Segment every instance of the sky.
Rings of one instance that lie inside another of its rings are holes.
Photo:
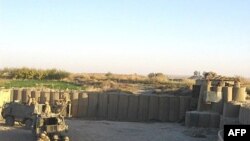
[[[237,75],[250,77],[250,1],[246,0],[136,0],[23,0],[0,0],[0,69],[6,67],[27,67],[44,69],[51,68],[56,68],[78,73],[85,72],[98,73],[102,72],[147,74],[151,72],[161,72],[165,74],[178,75],[192,75],[195,70],[202,71],[214,71],[219,74],[231,76]]]

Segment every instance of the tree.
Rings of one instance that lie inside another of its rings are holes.
[[[217,76],[218,75],[214,72],[210,72],[212,71],[208,72],[203,72],[203,75],[205,79],[211,79]]]
[[[149,73],[148,76],[149,79],[154,82],[156,81],[157,82],[164,82],[168,80],[167,76],[166,76],[162,73]]]
[[[200,77],[200,72],[198,71],[194,71],[194,76],[199,77]]]

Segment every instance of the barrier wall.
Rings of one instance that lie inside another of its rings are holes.
[[[242,105],[240,109],[239,118],[239,122],[242,124],[250,125],[250,105]]]
[[[100,93],[73,91],[66,91],[42,90],[15,89],[13,90],[13,100],[21,100],[22,102],[26,102],[29,95],[30,97],[36,98],[39,103],[44,103],[47,101],[52,105],[56,103],[59,99],[63,99],[68,97],[71,101],[71,111],[72,117],[78,118],[99,119],[109,120],[116,121],[153,121],[172,122],[176,122],[184,119],[186,111],[190,109],[191,97],[185,96],[163,95],[135,95],[116,92],[108,92]]]
[[[80,92],[82,93],[79,93],[78,103],[77,112],[77,117],[80,117],[78,118],[83,117],[87,117],[88,113],[88,94],[84,92]]]
[[[127,96],[129,97],[128,112],[128,121],[137,121],[138,119],[138,114],[139,100],[139,96],[135,95],[131,95]]]
[[[233,87],[227,84],[227,86],[223,84],[221,85],[216,84],[211,86],[211,82],[205,79],[201,85],[199,97],[198,102],[197,111],[186,112],[185,124],[189,127],[195,126],[196,127],[204,127],[206,128],[211,127],[218,128],[218,127],[222,128],[226,124],[248,124],[250,123],[249,119],[250,113],[249,103],[248,106],[246,100],[247,95],[245,87],[241,87],[239,83],[236,83]],[[198,87],[197,85],[194,85],[195,90],[193,92],[197,91]],[[197,97],[194,94],[192,98]],[[247,104],[243,106],[242,104]]]
[[[209,128],[207,127],[214,128],[218,128],[220,124],[220,115],[219,113],[207,112],[201,111],[203,112],[197,111],[188,111],[190,112],[186,112],[185,126],[186,125],[188,127],[200,127]]]
[[[151,120],[155,121],[153,120],[158,120],[159,112],[159,97],[157,96],[150,96],[149,99],[149,107],[148,116],[148,120],[153,121]]]
[[[169,117],[170,103],[170,97],[168,96],[160,96],[159,99],[159,115],[158,119],[161,121],[166,122],[164,121],[169,121]]]
[[[128,95],[124,94],[120,95],[119,94],[119,98],[118,102],[119,100],[118,107],[118,120],[122,121],[126,121],[128,118],[128,109],[129,99]]]
[[[12,92],[11,90],[7,89],[1,89],[0,87],[0,108],[6,103],[10,102],[10,100],[11,102],[13,98],[11,97],[13,97]]]
[[[107,112],[108,106],[108,95],[104,93],[105,94],[99,94],[98,104],[98,108],[97,117],[100,119],[107,119],[107,115],[108,111]]]

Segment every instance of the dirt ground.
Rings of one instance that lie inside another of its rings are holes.
[[[147,123],[125,122],[102,121],[86,120],[78,120],[72,119],[74,120],[67,120],[70,129],[68,133],[72,141],[167,141],[217,141],[217,129],[207,129],[187,128],[177,123]],[[27,130],[22,127],[18,126],[12,127],[6,127],[1,120],[0,125],[0,140],[7,141],[31,141],[35,139],[32,138],[31,131]]]

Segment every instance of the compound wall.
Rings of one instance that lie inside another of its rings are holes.
[[[29,96],[36,99],[40,103],[45,103],[46,100],[52,105],[58,100],[64,97],[70,98],[71,102],[71,111],[72,117],[78,118],[99,119],[117,121],[153,121],[172,122],[176,122],[184,119],[186,111],[189,110],[190,105],[191,97],[185,96],[163,95],[135,95],[118,92],[93,92],[71,91],[67,91],[45,90],[13,89],[13,100],[18,100],[26,104]]]

